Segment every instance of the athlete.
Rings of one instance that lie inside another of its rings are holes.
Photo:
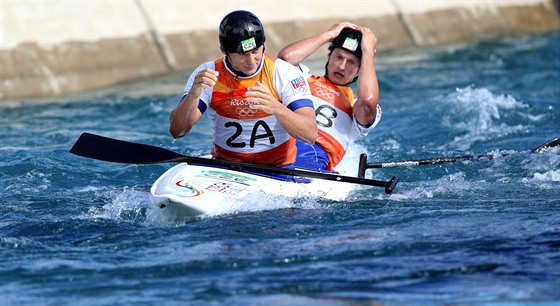
[[[217,159],[241,162],[247,162],[277,166],[288,166],[295,161],[297,150],[296,139],[311,146],[317,139],[317,126],[308,83],[299,69],[264,52],[265,34],[263,26],[259,19],[252,13],[240,10],[229,13],[222,20],[219,27],[219,36],[220,48],[225,57],[204,63],[194,70],[187,81],[182,98],[170,115],[170,133],[175,138],[184,137],[206,111],[213,130],[213,147],[211,153]]]
[[[378,104],[379,96],[379,88],[374,63],[377,39],[370,29],[357,26],[348,22],[332,25],[329,30],[288,45],[279,52],[278,57],[298,67],[305,73],[311,89],[317,122],[319,130],[316,144],[297,142],[298,154],[295,166],[318,171],[332,171],[343,158],[350,143],[366,136],[378,123],[381,117],[381,109]],[[324,76],[316,76],[310,75],[309,68],[301,63],[322,46],[329,43],[327,59]],[[356,95],[349,85],[356,81]]]

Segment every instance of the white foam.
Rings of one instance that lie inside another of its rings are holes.
[[[343,175],[350,176],[357,176],[358,172],[359,158],[362,153],[367,154],[367,150],[362,144],[356,143],[351,143],[348,147],[345,155],[335,169],[338,172]]]
[[[522,181],[525,183],[529,183],[550,182],[560,182],[560,170],[550,170],[552,171],[547,171],[543,173],[539,173],[539,172],[534,173],[532,178],[524,178]]]
[[[492,93],[488,88],[475,88],[470,86],[465,88],[457,88],[456,92],[446,97],[443,102],[450,105],[446,110],[448,114],[443,117],[442,123],[456,131],[463,132],[462,136],[456,136],[451,143],[445,145],[446,150],[453,146],[460,150],[468,150],[474,142],[487,140],[488,138],[501,136],[525,130],[527,126],[520,124],[510,125],[505,122],[508,116],[518,116],[534,122],[544,118],[541,116],[532,116],[526,113],[528,106],[509,95]]]
[[[115,196],[116,191],[109,191],[101,193],[97,190],[95,190],[98,196],[109,199],[113,198],[115,199],[106,204],[101,208],[91,207],[86,214],[82,215],[81,218],[91,219],[92,218],[109,219],[119,221],[131,222],[144,221],[146,209],[152,204],[151,195],[147,192],[137,191],[132,188],[126,188]]]
[[[438,179],[425,181],[412,184],[401,182],[401,187],[398,193],[391,194],[389,200],[402,201],[420,199],[428,199],[437,197],[448,194],[458,195],[464,192],[481,189],[486,183],[485,181],[470,181],[464,178],[466,177],[465,172],[457,172],[442,177]]]

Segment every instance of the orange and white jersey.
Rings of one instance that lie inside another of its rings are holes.
[[[187,82],[183,97],[188,93],[194,81],[194,76],[201,70],[209,68],[219,72],[218,80],[215,86],[204,90],[200,98],[198,109],[203,113],[208,110],[207,114],[213,128],[213,142],[212,155],[217,158],[231,161],[248,162],[278,166],[284,166],[294,162],[296,155],[295,139],[291,137],[274,116],[260,110],[250,109],[251,102],[247,101],[245,95],[247,88],[256,85],[257,81],[267,86],[278,101],[293,111],[301,107],[313,107],[308,84],[301,72],[293,66],[266,53],[256,73],[250,76],[237,76],[226,64],[226,58],[219,59],[213,62],[204,63],[195,70]]]
[[[331,170],[338,164],[343,157],[349,144],[364,137],[377,125],[381,118],[382,112],[381,107],[377,104],[377,112],[373,122],[366,126],[359,124],[354,115],[353,108],[356,99],[353,90],[348,86],[340,86],[332,84],[329,80],[324,77],[313,76],[309,74],[309,69],[304,65],[300,63],[300,67],[307,77],[313,97],[313,101],[318,127],[318,137],[316,143],[326,151],[330,162],[327,168]]]

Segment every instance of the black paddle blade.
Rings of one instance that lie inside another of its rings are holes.
[[[560,146],[560,138],[556,138],[556,139],[550,141],[530,151],[532,153],[539,153],[547,148],[558,146]]]
[[[185,156],[169,150],[153,146],[130,142],[114,139],[83,132],[71,149],[70,153],[84,157],[111,162],[138,164],[149,164],[165,162],[175,162],[185,158]]]

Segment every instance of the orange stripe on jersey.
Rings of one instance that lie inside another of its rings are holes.
[[[326,169],[332,170],[341,160],[345,153],[347,144],[347,136],[348,128],[347,124],[351,124],[353,120],[353,106],[355,97],[351,88],[347,86],[338,86],[333,84],[324,77],[320,77],[310,76],[308,79],[313,96],[322,101],[319,106],[315,103],[316,111],[316,115],[319,129],[316,143],[326,151],[330,162]],[[344,113],[339,113],[338,116],[329,117],[329,114],[320,113],[325,103],[333,106],[332,113],[336,114],[337,110]],[[320,125],[320,118],[328,120]],[[327,117],[320,117],[323,115]]]
[[[234,152],[215,145],[212,149],[212,155],[217,158],[237,162],[244,162],[268,165],[272,165],[281,167],[290,164],[294,162],[297,151],[294,138],[290,138],[289,140],[279,146],[261,153],[253,153],[248,156],[247,154]]]
[[[247,113],[247,109],[252,103],[246,100],[246,93],[248,88],[256,85],[258,81],[268,87],[276,99],[279,100],[278,96],[272,83],[273,79],[274,63],[272,58],[268,55],[263,62],[262,71],[252,78],[239,78],[232,75],[226,68],[224,60],[220,59],[215,62],[215,68],[219,73],[218,80],[213,89],[211,106],[220,116],[232,118],[241,118],[239,112]],[[262,110],[253,110],[252,119],[256,119],[271,116]]]
[[[318,131],[318,135],[316,143],[320,145],[326,151],[328,158],[330,162],[328,166],[327,165],[327,170],[333,170],[338,164],[341,160],[345,153],[345,149],[336,139],[326,132],[319,129]]]
[[[347,86],[338,86],[331,83],[324,77],[315,77],[313,76],[308,78],[309,83],[312,95],[319,98],[324,101],[329,103],[333,105],[339,109],[345,112],[349,117],[353,117],[353,105],[355,97],[353,92],[351,88]]]

